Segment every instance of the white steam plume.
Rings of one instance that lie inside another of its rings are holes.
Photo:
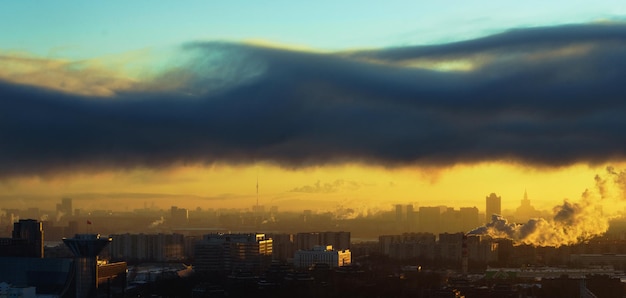
[[[571,202],[567,200],[553,208],[553,215],[551,219],[535,218],[524,224],[511,223],[499,215],[494,215],[490,223],[469,232],[471,234],[489,235],[494,238],[504,238],[511,239],[518,244],[527,244],[539,246],[553,246],[570,245],[586,241],[594,237],[602,235],[608,230],[611,217],[603,214],[602,204],[624,204],[624,196],[626,189],[626,171],[616,171],[611,167],[607,167],[607,174],[611,179],[598,175],[594,177],[596,188],[592,191],[588,189],[584,191],[579,202]],[[618,193],[613,192],[617,186]]]
[[[163,216],[161,216],[160,219],[158,219],[153,222],[149,225],[149,228],[154,228],[164,223],[165,221]]]

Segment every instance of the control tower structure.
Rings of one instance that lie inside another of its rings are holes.
[[[76,234],[74,238],[64,238],[63,241],[69,248],[75,256],[74,260],[75,272],[74,270],[76,289],[76,298],[89,297],[94,297],[97,286],[98,273],[97,270],[97,255],[112,241],[111,238],[101,238],[99,234]]]

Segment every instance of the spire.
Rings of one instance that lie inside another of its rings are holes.
[[[525,188],[524,196],[524,200],[528,200],[527,190]]]

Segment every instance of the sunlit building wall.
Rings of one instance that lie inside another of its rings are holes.
[[[331,245],[325,246],[318,245],[309,250],[297,250],[294,256],[294,267],[299,268],[307,268],[314,264],[328,264],[332,268],[349,265],[351,262],[351,254],[349,250],[334,250]]]

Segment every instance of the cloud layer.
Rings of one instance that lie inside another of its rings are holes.
[[[447,165],[499,160],[554,166],[583,162],[592,163],[624,159],[626,122],[626,24],[604,24],[521,29],[479,39],[442,45],[333,53],[309,53],[239,44],[217,43],[195,43],[185,45],[174,59],[179,62],[149,82],[127,84],[113,96],[103,97],[76,94],[0,81],[0,176],[37,175],[65,171],[108,168],[161,167],[184,163],[244,163],[262,161],[293,167],[351,162],[375,163],[390,166],[408,164]],[[95,83],[106,84],[106,79],[100,79]]]

